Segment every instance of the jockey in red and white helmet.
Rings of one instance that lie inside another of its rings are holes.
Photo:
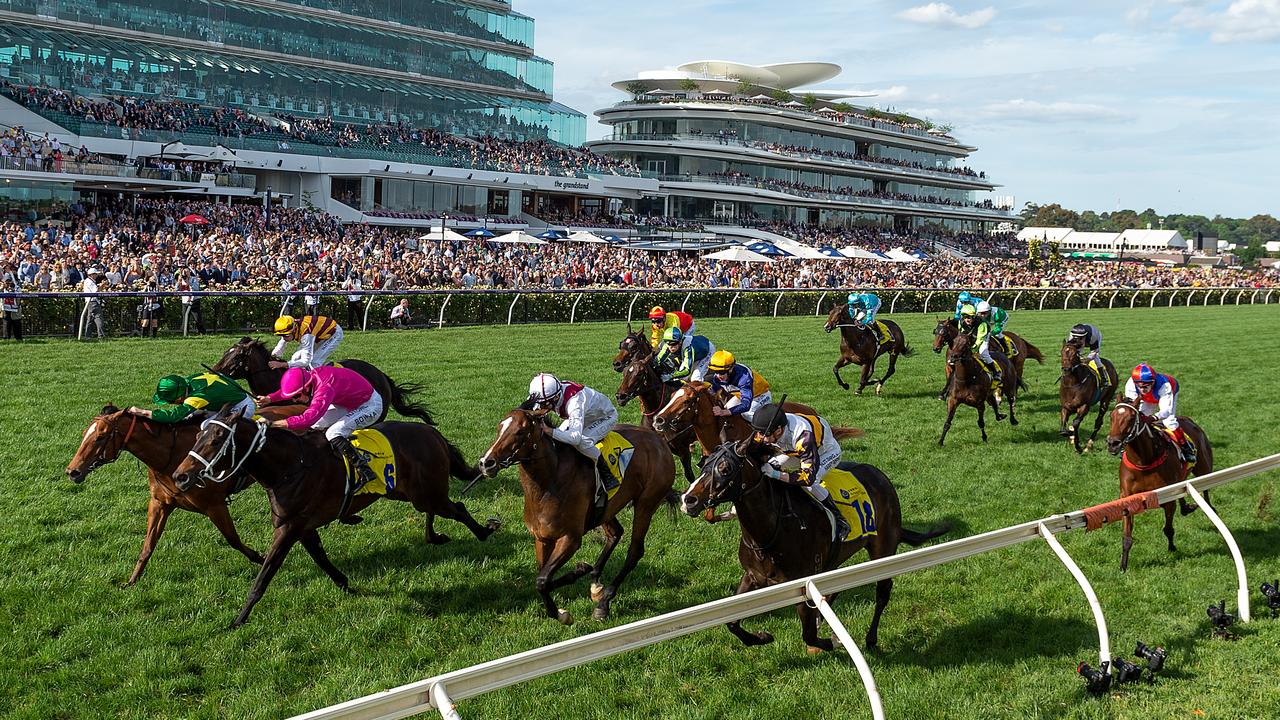
[[[550,409],[562,418],[563,422],[551,431],[553,439],[568,444],[593,461],[593,465],[600,471],[601,453],[597,446],[618,421],[617,411],[608,397],[590,388],[574,382],[562,381],[552,374],[540,373],[531,380],[526,406],[532,409]],[[611,477],[606,467],[600,478]]]
[[[1172,376],[1155,372],[1149,364],[1142,362],[1133,368],[1125,388],[1125,397],[1140,400],[1140,411],[1160,422],[1180,448],[1185,462],[1194,463],[1196,459],[1196,447],[1179,425],[1177,413],[1178,382]]]

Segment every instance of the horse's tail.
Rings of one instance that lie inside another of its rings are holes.
[[[674,523],[678,517],[678,508],[680,504],[681,493],[673,488],[672,488],[664,498],[663,502],[667,505],[669,515]]]
[[[865,436],[866,432],[864,429],[853,427],[833,427],[832,432],[837,441],[841,441]]]
[[[900,354],[904,357],[910,357],[914,355],[916,351],[903,339],[902,350]]]
[[[1044,364],[1044,357],[1041,351],[1035,346],[1023,338],[1023,340],[1026,346],[1027,355],[1041,364]]]
[[[904,542],[914,547],[918,547],[930,540],[946,534],[952,531],[953,527],[948,523],[923,532],[916,532],[903,527],[900,532],[900,542]]]
[[[398,384],[388,376],[384,375],[390,389],[390,405],[402,416],[416,418],[431,426],[436,424],[429,410],[424,404],[411,401],[409,397],[425,389],[420,385],[412,383]]]
[[[478,467],[469,464],[459,449],[445,438],[446,451],[449,461],[449,474],[457,479],[469,482],[474,482],[480,478],[481,473]]]

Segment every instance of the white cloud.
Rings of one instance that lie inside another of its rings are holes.
[[[930,25],[956,27],[967,29],[975,29],[986,25],[996,16],[996,9],[991,6],[965,14],[960,14],[948,3],[934,2],[926,5],[911,8],[898,14],[899,18],[913,22]]]
[[[979,109],[980,114],[988,118],[1015,121],[1051,123],[1057,122],[1102,121],[1113,121],[1123,119],[1127,116],[1115,108],[1097,104],[1061,101],[1047,102],[1019,98],[988,104]]]
[[[1214,12],[1194,7],[1181,10],[1173,19],[1173,23],[1196,29],[1209,31],[1211,39],[1216,43],[1257,42],[1280,42],[1280,0],[1235,0],[1222,12]]]

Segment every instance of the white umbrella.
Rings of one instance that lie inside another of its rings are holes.
[[[767,101],[774,100],[774,98],[768,95],[764,94],[758,94],[758,95],[750,97],[749,100],[756,101]]]
[[[549,243],[519,230],[515,230],[506,234],[487,239],[486,242],[501,243],[543,245]]]
[[[655,96],[667,96],[674,95],[674,93],[660,88],[657,89],[649,90],[641,94]]]
[[[855,246],[850,246],[842,249],[840,252],[847,257],[857,259],[868,259],[880,261],[885,261],[886,258]]]
[[[840,112],[833,108],[825,106],[816,111],[817,113],[822,114],[827,114]]]
[[[821,252],[814,248],[803,245],[797,245],[795,246],[779,246],[780,248],[793,255],[797,259],[806,259],[829,260],[834,258]]]
[[[906,252],[901,248],[893,248],[886,252],[890,259],[897,262],[919,262],[919,258]]]
[[[806,107],[804,103],[794,100],[792,100],[782,104],[786,107]]]
[[[430,241],[440,241],[444,240],[464,242],[470,239],[450,229],[443,229],[435,228],[425,235],[419,237],[419,240]]]
[[[774,262],[769,258],[740,246],[735,246],[702,256],[701,259],[732,261],[737,262],[760,262],[767,263]]]
[[[607,243],[604,239],[590,232],[584,231],[578,231],[570,234],[566,239],[570,241],[592,243]]]
[[[706,95],[722,95],[726,96],[732,94],[726,91],[718,89],[711,89],[713,90],[706,91],[701,94]]]

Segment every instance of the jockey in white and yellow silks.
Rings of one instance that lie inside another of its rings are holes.
[[[668,312],[660,306],[655,306],[650,310],[649,317],[651,324],[651,335],[650,342],[653,349],[657,350],[664,334],[669,328],[678,327],[684,335],[695,335],[695,322],[692,316],[687,313],[680,311]]]
[[[705,380],[715,348],[708,339],[700,335],[695,336],[683,333],[677,326],[666,329],[654,363],[664,382],[688,380],[698,382]]]
[[[334,319],[324,316],[305,316],[300,318],[284,315],[275,320],[274,333],[281,338],[272,352],[273,361],[270,365],[274,368],[286,367],[310,369],[323,366],[343,339],[343,330]],[[299,348],[287,362],[282,361],[288,340],[299,341]]]
[[[755,412],[772,401],[769,383],[764,378],[747,366],[737,362],[732,353],[724,350],[718,350],[713,354],[709,367],[712,379],[712,390],[716,392],[725,391],[733,396],[724,407],[713,407],[713,413],[718,416],[738,414],[750,422]]]
[[[828,422],[820,416],[786,413],[779,404],[770,403],[762,407],[754,414],[751,423],[756,433],[755,440],[778,446],[783,452],[761,467],[762,472],[770,477],[799,485],[829,510],[837,523],[836,536],[842,539],[848,535],[849,528],[826,487],[821,484],[824,477],[841,462],[842,450]],[[798,460],[798,468],[792,473],[781,469]]]
[[[1143,362],[1134,367],[1126,384],[1124,395],[1128,398],[1135,398],[1141,402],[1140,411],[1158,421],[1172,438],[1178,448],[1184,462],[1195,463],[1197,458],[1197,449],[1194,443],[1180,426],[1177,413],[1177,399],[1180,387],[1177,381],[1172,376],[1155,372],[1147,363]]]

